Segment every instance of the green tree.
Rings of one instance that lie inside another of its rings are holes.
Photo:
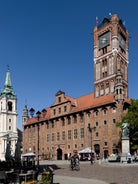
[[[19,137],[18,137],[15,149],[15,155],[14,156],[16,167],[20,167],[21,165],[21,148],[20,144]]]
[[[137,150],[138,150],[138,100],[131,99],[131,105],[129,106],[128,111],[125,116],[122,117],[122,121],[118,123],[118,127],[119,126],[121,127],[124,122],[127,122],[129,127],[129,132],[130,144],[130,148],[132,151]]]
[[[5,159],[8,163],[11,159],[11,147],[9,142],[8,140],[7,144],[5,156]]]

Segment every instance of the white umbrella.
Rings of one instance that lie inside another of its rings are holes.
[[[23,153],[22,157],[33,156],[35,156],[35,154],[31,152],[28,153],[24,154]]]
[[[78,152],[79,154],[82,153],[92,153],[90,152],[94,153],[93,149],[91,152],[91,150],[88,146],[88,148],[86,148]]]

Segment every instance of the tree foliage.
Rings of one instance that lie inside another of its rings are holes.
[[[132,98],[131,103],[130,107],[129,105],[128,111],[125,116],[122,117],[122,121],[117,125],[122,126],[123,123],[126,122],[127,122],[129,126],[129,130],[130,146],[131,150],[137,150],[138,148],[138,100],[133,100]]]
[[[5,159],[7,162],[11,160],[11,147],[9,142],[8,140],[7,144],[5,156]]]
[[[19,139],[18,137],[15,149],[15,157],[14,157],[16,162],[19,162],[20,164],[21,160],[21,148],[19,140]]]

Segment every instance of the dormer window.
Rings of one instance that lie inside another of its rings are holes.
[[[98,110],[95,111],[95,116],[98,116]]]
[[[105,109],[103,109],[103,114],[106,114],[107,112],[107,110]]]
[[[112,113],[116,113],[116,107],[112,107]]]

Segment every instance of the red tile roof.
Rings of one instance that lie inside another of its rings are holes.
[[[110,94],[106,95],[96,98],[94,98],[94,93],[91,93],[77,98],[73,98],[65,95],[65,98],[71,102],[72,106],[73,106],[71,111],[69,112],[71,113],[92,108],[94,108],[104,105],[109,104],[114,102],[114,94]],[[46,110],[46,114],[44,118],[43,115],[41,115],[40,120],[41,121],[47,120],[51,118],[51,108],[47,108]],[[36,117],[32,118],[30,118],[27,123],[27,125],[30,124],[36,123],[37,121]],[[128,99],[127,99],[124,101],[128,103],[131,101]]]
[[[112,94],[108,94],[110,95],[103,96],[96,98],[94,98],[94,93],[91,93],[84,96],[80,96],[82,97],[76,98],[76,100],[77,106],[73,108],[73,111],[77,111],[90,108],[98,107],[98,106],[106,104],[111,103],[114,101],[114,95]]]

